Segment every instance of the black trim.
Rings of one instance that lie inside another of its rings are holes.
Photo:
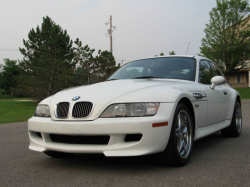
[[[127,134],[124,140],[126,142],[140,141],[142,137],[142,134]]]
[[[110,139],[110,136],[108,135],[89,135],[91,136],[85,135],[75,135],[77,136],[71,135],[66,135],[54,134],[50,134],[51,141],[54,142],[60,143],[73,144],[82,144],[87,145],[85,144],[98,145],[107,145]]]

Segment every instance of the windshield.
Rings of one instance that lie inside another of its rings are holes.
[[[161,57],[163,58],[156,58],[140,60],[131,62],[127,64],[122,67],[111,76],[108,80],[126,79],[153,78],[176,79],[195,81],[196,64],[196,60],[194,58],[182,57],[165,57],[167,58]]]

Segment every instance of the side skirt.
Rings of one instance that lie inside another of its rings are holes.
[[[196,129],[195,137],[194,140],[197,140],[204,137],[216,132],[223,129],[227,127],[231,124],[231,118],[230,120],[226,120],[215,124],[210,125],[200,128]]]

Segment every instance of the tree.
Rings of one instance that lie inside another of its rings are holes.
[[[175,52],[176,51],[169,51],[169,55],[176,55]],[[160,56],[165,56],[165,54],[164,53],[160,53],[159,57]],[[158,55],[155,55],[156,58]]]
[[[20,81],[21,91],[27,95],[31,95],[39,100],[54,94],[62,89],[66,88],[71,86],[74,76],[73,72],[76,64],[72,60],[74,56],[72,45],[73,43],[68,34],[66,30],[64,30],[47,16],[48,17],[43,17],[43,22],[40,29],[38,25],[36,29],[37,30],[31,29],[28,35],[28,40],[23,40],[24,48],[19,48],[20,52],[25,56],[20,62]]]
[[[73,43],[75,43],[77,47],[73,48],[75,49],[74,58],[74,62],[80,64],[80,66],[82,70],[78,69],[78,73],[82,73],[84,72],[87,76],[87,83],[90,84],[90,80],[92,76],[95,72],[95,67],[93,54],[95,50],[96,49],[90,49],[90,47],[88,45],[82,46],[82,42],[81,42],[78,37],[75,42]]]
[[[79,86],[88,84],[88,73],[80,67],[77,67],[74,72],[74,79],[72,83],[73,86]]]
[[[89,45],[82,46],[82,42],[77,38],[75,42],[74,43],[76,44],[74,56],[74,62],[79,64],[80,66],[77,71],[78,74],[86,75],[87,77],[87,84],[90,84],[103,81],[107,79],[112,73],[120,67],[120,63],[117,67],[114,57],[111,52],[107,51],[103,51],[99,50],[97,55],[94,58],[93,55],[95,49],[90,49]]]
[[[0,73],[0,89],[2,89],[4,90],[4,94],[14,94],[14,91],[18,84],[17,78],[19,74],[18,66],[16,65],[17,61],[15,60],[11,60],[7,58],[8,59],[3,59],[4,61],[4,65],[1,65],[0,68],[2,68],[2,71]]]
[[[155,55],[155,57],[160,56],[164,56],[165,54],[164,53],[160,53],[160,55]]]
[[[94,60],[95,61],[96,73],[96,77],[100,78],[99,79],[99,81],[103,81],[107,79],[109,77],[119,68],[120,68],[120,64],[119,63],[117,67],[116,64],[115,59],[111,52],[107,51],[108,50],[103,51],[99,50],[97,55]]]
[[[169,51],[169,55],[176,55],[175,52],[176,51]]]
[[[227,73],[243,67],[245,59],[249,59],[250,55],[250,25],[249,23],[250,19],[249,15],[250,11],[249,4],[247,0],[216,0],[217,6],[210,11],[210,17],[209,24],[206,24],[205,33],[205,38],[202,39],[202,43],[200,49],[201,56],[209,58],[218,64]]]

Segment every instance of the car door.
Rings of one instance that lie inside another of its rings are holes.
[[[215,87],[216,88],[222,92],[223,92],[222,96],[223,104],[223,108],[224,108],[223,112],[221,112],[223,119],[223,121],[226,115],[228,110],[230,97],[230,93],[228,84],[225,79],[225,82],[222,84]],[[220,70],[217,66],[217,65],[210,61],[209,60],[212,70],[213,68],[214,74],[214,76],[222,76],[224,77]]]
[[[215,76],[220,76],[217,71],[216,67],[213,64],[213,63],[207,60],[201,60],[199,63],[199,83],[203,84],[203,89],[206,94],[207,100],[207,118],[206,123],[203,124],[203,126],[211,125],[220,122],[224,120],[226,114],[228,102],[227,93],[224,83],[221,85],[216,86],[214,90],[210,88],[211,84],[210,79]]]

